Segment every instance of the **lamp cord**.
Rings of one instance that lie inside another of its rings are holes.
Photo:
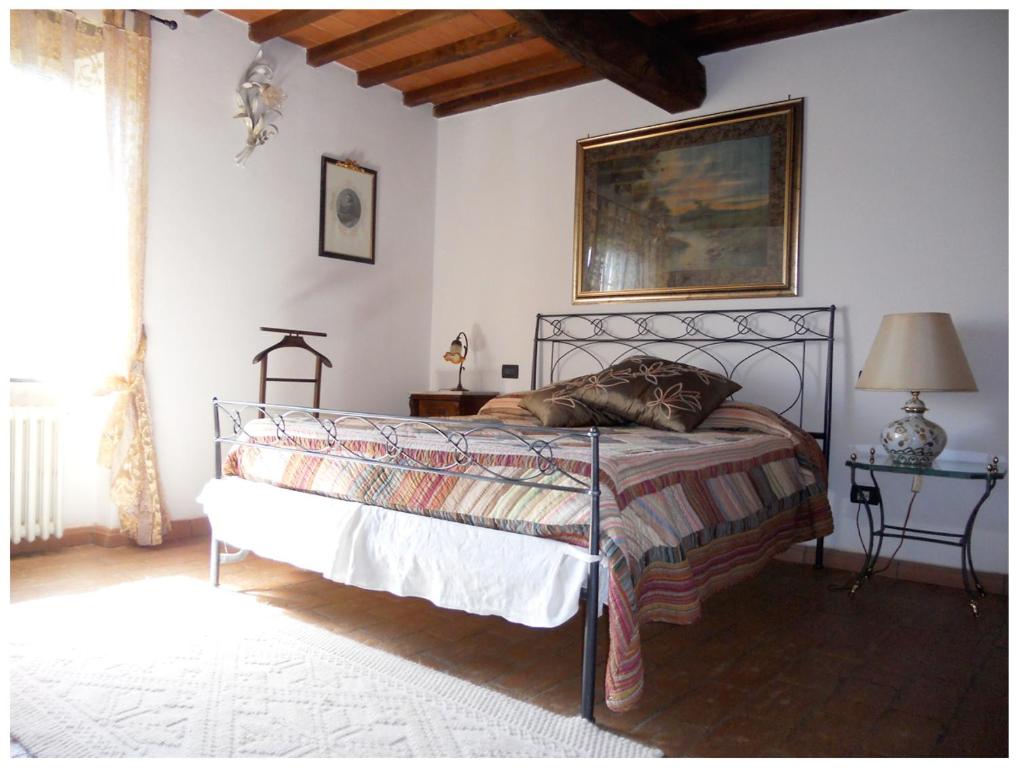
[[[861,532],[860,520],[862,504],[857,504],[855,524],[861,551],[866,551],[866,547]],[[828,591],[846,591],[850,590],[858,577],[852,577],[850,580],[842,584],[828,584]]]
[[[869,575],[874,576],[884,572],[890,568],[904,543],[904,539],[900,539],[899,543],[890,557],[883,567],[878,570],[875,570]],[[905,519],[902,527],[907,530],[915,499],[920,491],[913,489],[907,509]],[[860,519],[862,504],[858,504],[856,514],[856,529],[861,549],[865,551],[866,547],[861,532]],[[855,582],[857,577],[854,577],[844,584],[828,585],[830,591],[849,591]]]
[[[890,568],[904,543],[904,539],[900,539],[899,543],[884,567],[873,572],[873,576],[882,573]],[[914,502],[919,492],[918,490],[913,490],[911,496],[902,528],[907,529],[911,514]]]

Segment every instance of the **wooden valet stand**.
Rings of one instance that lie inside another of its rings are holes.
[[[260,363],[259,403],[266,403],[266,388],[267,382],[309,383],[314,385],[313,400],[313,408],[320,408],[320,396],[323,365],[331,368],[332,364],[330,360],[312,347],[305,341],[304,336],[327,337],[327,333],[300,330],[269,327],[260,327],[260,331],[281,333],[285,334],[283,339],[261,351],[253,358],[253,364]],[[301,348],[311,353],[315,358],[315,372],[312,378],[269,377],[267,367],[269,353],[277,349],[287,347]]]

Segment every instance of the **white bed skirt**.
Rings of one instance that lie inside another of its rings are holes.
[[[339,500],[231,477],[207,482],[198,498],[210,520],[214,538],[258,555],[319,573],[332,580],[359,587],[424,598],[441,607],[466,611],[478,615],[496,615],[534,628],[559,626],[577,613],[581,587],[585,584],[590,555],[583,549],[563,542],[456,523],[354,502]],[[599,592],[602,606],[607,600],[607,573],[602,560]]]

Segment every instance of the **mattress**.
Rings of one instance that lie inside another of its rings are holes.
[[[644,684],[639,625],[648,619],[690,624],[700,616],[703,600],[717,590],[759,571],[771,557],[794,543],[826,535],[833,530],[822,454],[813,438],[767,409],[741,402],[722,405],[692,433],[676,433],[638,427],[602,428],[600,441],[601,551],[607,561],[610,644],[605,699],[613,710],[629,709],[637,703]],[[452,468],[452,476],[409,471],[404,467],[352,462],[342,457],[351,453],[381,462],[395,461],[392,439],[348,420],[324,428],[316,421],[289,420],[283,437],[274,423],[263,418],[245,425],[245,444],[232,448],[224,462],[224,473],[244,479],[414,514],[583,546],[589,531],[590,503],[588,495],[481,481],[477,475],[490,472],[516,479],[540,477],[549,484],[579,487],[590,472],[590,446],[582,430],[565,437],[527,423],[512,426],[530,441],[545,440],[554,447],[555,464],[502,433],[479,431],[469,435],[469,453],[476,463],[460,466],[454,444],[430,427],[405,423],[400,426],[398,460]],[[297,454],[268,447],[285,445],[318,451],[329,455]]]

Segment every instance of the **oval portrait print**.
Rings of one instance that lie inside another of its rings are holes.
[[[355,191],[349,188],[345,188],[337,194],[336,210],[336,214],[339,221],[344,227],[353,228],[360,221],[362,210],[360,198]]]
[[[339,160],[323,155],[321,159],[321,176],[319,206],[319,255],[331,258],[346,259],[373,264],[375,260],[376,186],[377,172],[360,166],[352,161]]]

